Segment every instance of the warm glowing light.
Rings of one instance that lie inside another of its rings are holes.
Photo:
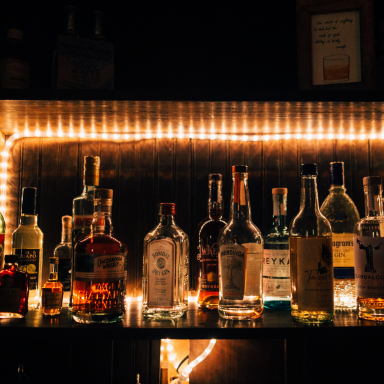
[[[313,139],[313,135],[311,134],[307,134],[306,137],[307,140],[312,140]]]
[[[340,133],[338,136],[339,139],[342,140],[346,137],[345,136],[343,133]]]
[[[140,140],[140,134],[136,133],[135,136],[135,138],[136,140]]]
[[[321,133],[319,133],[318,135],[317,133],[317,138],[318,140],[322,140],[324,137],[325,136]]]
[[[351,140],[355,140],[355,138],[356,138],[354,134],[349,134],[349,139]]]
[[[332,140],[334,138],[334,134],[333,133],[329,133],[328,135],[328,139]]]
[[[95,133],[91,133],[91,138],[94,139],[96,138],[96,134]]]
[[[233,135],[229,138],[233,141],[236,141],[238,139],[237,135]]]
[[[220,136],[221,140],[227,140],[227,135],[225,134],[223,134]]]
[[[280,138],[281,138],[279,134],[275,134],[274,136],[274,140],[280,140]]]
[[[215,140],[216,138],[216,134],[210,134],[210,138],[211,140]]]
[[[145,135],[146,139],[151,139],[152,138],[152,134],[149,132]]]
[[[173,345],[170,343],[168,343],[167,347],[167,351],[170,352],[172,352],[174,349]]]
[[[371,140],[373,140],[377,138],[377,137],[376,133],[371,133],[369,137],[370,137]]]
[[[168,133],[168,138],[171,139],[173,138],[173,133],[171,132]]]
[[[248,137],[249,136],[245,135],[242,137],[242,141],[246,142],[247,140],[248,142]]]
[[[162,351],[164,351],[164,346],[161,346],[160,349]]]
[[[173,354],[169,354],[168,358],[170,362],[172,362],[176,360],[176,354],[172,353]]]
[[[200,139],[204,140],[206,137],[207,136],[203,133],[202,132],[199,136]]]
[[[182,132],[178,134],[178,138],[180,139],[184,139],[185,136],[184,133],[183,134]]]
[[[81,137],[79,138],[84,138],[85,136],[85,135],[82,131],[79,136]]]
[[[254,135],[253,137],[253,141],[259,141],[260,139],[261,138],[257,135]]]
[[[263,141],[269,141],[270,137],[269,135],[265,135],[263,138]]]
[[[104,133],[101,135],[102,139],[107,139],[107,135],[108,134]]]
[[[298,140],[302,138],[302,135],[299,133],[296,134],[296,139],[298,139]]]
[[[129,138],[129,134],[124,134],[124,139],[128,140]]]
[[[366,135],[364,134],[360,134],[359,137],[359,139],[364,140],[366,139]]]

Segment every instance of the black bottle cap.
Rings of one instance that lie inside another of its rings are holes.
[[[36,213],[36,204],[37,188],[27,187],[22,189],[22,196],[21,213],[29,215],[35,215]]]
[[[330,165],[330,184],[333,185],[344,185],[344,162],[331,162]]]
[[[232,167],[232,173],[238,173],[236,172],[247,173],[248,171],[248,166],[246,165],[235,165],[233,166]]]
[[[5,263],[9,263],[12,264],[17,263],[18,259],[18,255],[5,255],[4,258]]]
[[[309,163],[311,164],[302,164],[301,167],[301,175],[308,176],[314,175],[317,176],[318,174],[317,168],[317,164],[313,163]]]
[[[209,174],[209,180],[214,181],[221,181],[222,179],[222,175],[217,173],[213,173],[215,174]]]
[[[367,177],[364,177],[363,180],[363,184],[364,186],[373,185],[381,185],[382,183],[381,177],[377,176],[371,176]]]

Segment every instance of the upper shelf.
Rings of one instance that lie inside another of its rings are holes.
[[[86,135],[94,133],[144,134],[153,135],[159,134],[174,137],[187,137],[192,134],[202,136],[212,134],[240,135],[324,134],[362,134],[381,133],[384,108],[384,94],[380,92],[312,92],[308,91],[292,92],[202,92],[98,91],[72,90],[38,91],[1,90],[0,95],[0,130],[6,135],[26,130],[41,132],[42,137],[47,130],[54,133],[60,131],[65,134],[82,132]]]

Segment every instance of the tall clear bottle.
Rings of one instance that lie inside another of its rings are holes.
[[[0,269],[3,269],[5,262],[4,246],[5,238],[5,231],[6,227],[4,218],[2,214],[0,212]]]
[[[320,209],[322,213],[330,222],[332,229],[334,284],[334,310],[352,310],[356,309],[356,298],[355,289],[354,266],[353,241],[355,224],[359,221],[360,217],[356,207],[352,200],[348,195],[344,186],[344,162],[332,162],[330,165],[330,193],[324,201]]]
[[[151,231],[146,236],[144,240],[143,269],[143,301],[142,312],[144,316],[162,319],[174,319],[183,316],[186,312],[188,308],[188,300],[189,278],[188,274],[189,266],[189,240],[187,234],[175,223],[175,204],[171,203],[161,203],[159,211],[159,224]]]
[[[29,277],[29,298],[28,303],[30,311],[31,310],[40,308],[40,302],[42,279],[43,249],[43,234],[38,225],[38,216],[36,212],[36,204],[37,188],[23,188],[22,193],[21,211],[20,226],[13,232],[12,239],[12,254],[18,256],[18,266],[19,270],[28,273]]]
[[[290,224],[289,233],[291,292],[291,315],[297,321],[308,323],[319,323],[332,321],[334,308],[333,281],[332,240],[332,232],[330,223],[319,210],[317,186],[317,164],[301,164],[301,187],[300,210]]]
[[[230,215],[228,224],[222,230],[218,238],[219,260],[219,299],[218,311],[220,316],[226,319],[245,320],[261,317],[263,311],[262,272],[263,246],[264,241],[260,231],[252,222],[248,186],[248,165],[237,165],[232,167],[233,187],[232,187]]]
[[[384,218],[382,215],[382,182],[380,177],[371,176],[363,178],[365,201],[365,217],[358,222],[355,227],[354,248],[355,278],[357,302],[358,316],[363,319],[377,321],[384,321],[384,239],[383,235],[384,231]]]
[[[272,188],[273,206],[273,224],[272,228],[267,234],[264,239],[263,276],[263,286],[264,304],[265,308],[272,309],[289,310],[291,306],[290,279],[289,248],[289,244],[288,239],[289,235],[286,222],[287,208],[287,188]]]

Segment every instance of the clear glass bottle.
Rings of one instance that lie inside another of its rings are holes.
[[[263,276],[263,290],[264,308],[273,309],[287,310],[291,309],[290,271],[289,256],[289,244],[288,239],[289,235],[286,223],[287,207],[287,188],[272,188],[273,206],[273,227],[264,238]]]
[[[382,215],[382,182],[380,177],[371,176],[363,178],[365,201],[365,216],[355,225],[354,250],[355,276],[358,316],[363,319],[377,321],[384,321],[384,235],[384,218]]]
[[[222,228],[227,224],[222,218],[223,214],[222,185],[222,174],[209,174],[209,181],[208,219],[202,224],[198,232],[197,247],[198,252],[197,255],[198,295],[198,307],[213,309],[218,307],[219,299],[218,264],[218,252],[217,243],[219,234]]]
[[[39,309],[40,305],[40,294],[42,281],[43,247],[43,234],[38,225],[38,216],[36,212],[36,204],[37,188],[23,188],[22,192],[21,215],[19,227],[13,232],[12,239],[12,254],[18,256],[18,269],[29,274],[29,301],[28,299],[29,310]]]
[[[317,164],[301,164],[301,187],[300,210],[290,224],[289,233],[291,292],[291,313],[294,320],[306,323],[318,323],[329,322],[333,320],[334,303],[333,286],[332,234],[331,225],[319,210],[317,186]]]
[[[60,314],[62,306],[63,300],[63,286],[58,280],[58,275],[59,257],[49,257],[50,269],[49,280],[43,285],[42,290],[42,302],[41,307],[42,313],[46,316],[55,316]]]
[[[356,309],[355,279],[354,274],[354,265],[353,242],[355,224],[359,221],[360,217],[356,207],[352,200],[348,195],[344,186],[344,162],[332,162],[330,165],[330,193],[324,201],[320,209],[323,215],[327,218],[331,225],[332,229],[334,284],[334,310],[352,310]]]
[[[19,271],[17,262],[18,260],[18,255],[5,255],[5,266],[0,271],[0,318],[22,318],[27,314],[28,310],[29,277],[25,272]]]
[[[94,189],[94,202],[95,206],[90,235],[75,245],[73,269],[73,298],[72,315],[75,321],[81,323],[110,323],[120,321],[124,314],[127,276],[127,246],[113,237],[112,208],[113,191],[109,189]]]
[[[220,233],[218,241],[219,257],[219,299],[218,311],[220,316],[226,319],[245,320],[254,319],[260,317],[263,311],[262,282],[263,238],[259,230],[252,221],[248,187],[248,165],[237,165],[232,167],[233,184],[231,198],[231,205],[229,221]]]
[[[4,218],[2,214],[0,212],[0,268],[1,270],[4,266],[4,249],[5,235],[5,231],[6,227]]]
[[[59,259],[58,270],[58,278],[59,282],[63,285],[63,306],[66,307],[69,305],[70,294],[71,288],[71,279],[72,257],[72,216],[62,216],[62,228],[61,241],[54,250],[54,257],[57,257]]]
[[[146,236],[144,240],[143,269],[143,299],[142,312],[144,316],[162,319],[175,319],[184,315],[188,308],[188,300],[189,278],[188,274],[189,264],[189,240],[187,234],[175,223],[175,204],[171,203],[161,203],[159,209],[159,224],[151,231]]]

